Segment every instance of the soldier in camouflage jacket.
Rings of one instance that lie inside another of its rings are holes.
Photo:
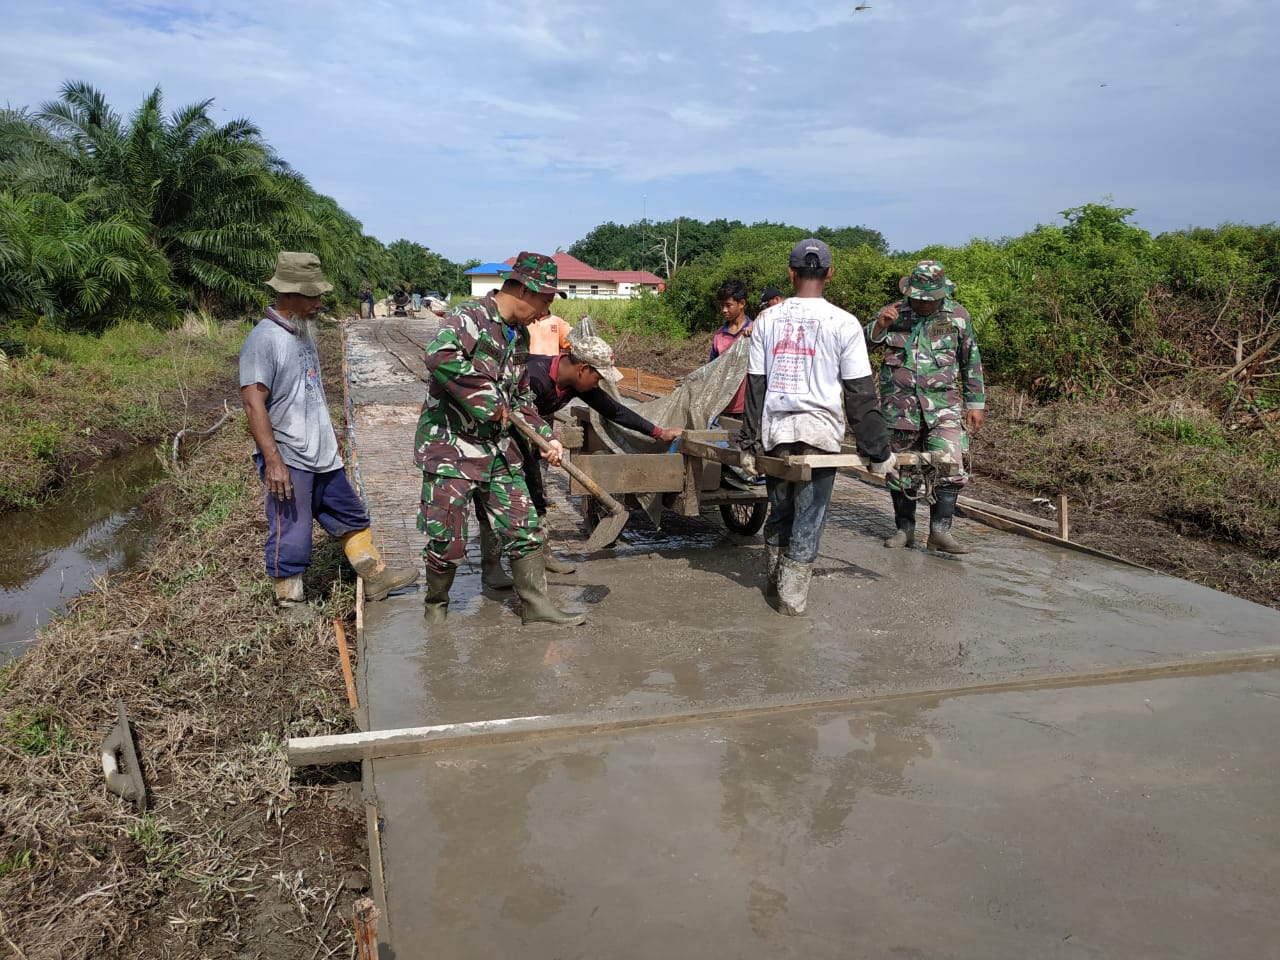
[[[509,555],[516,589],[522,600],[522,622],[582,623],[585,618],[556,609],[546,594],[543,538],[522,470],[523,457],[509,417],[520,416],[552,445],[547,460],[557,466],[564,451],[536,409],[525,368],[529,342],[527,325],[546,315],[557,290],[557,265],[549,256],[521,252],[502,287],[491,295],[459,304],[447,314],[426,353],[428,387],[415,437],[415,461],[424,473],[418,526],[429,538],[424,553],[427,574],[426,619],[443,621],[457,565],[465,554],[467,518],[472,501],[486,514],[502,551]]]
[[[963,466],[969,435],[978,433],[985,415],[985,388],[980,354],[969,312],[952,298],[956,285],[946,278],[943,266],[935,261],[920,261],[899,285],[905,299],[882,308],[866,328],[870,348],[884,346],[884,359],[879,373],[880,404],[894,453],[910,451],[945,451],[958,466],[959,471],[935,484],[928,548],[957,554],[969,551],[949,532],[959,491],[969,478]],[[906,480],[889,482],[897,532],[884,543],[888,547],[914,545],[915,509],[920,488]]]

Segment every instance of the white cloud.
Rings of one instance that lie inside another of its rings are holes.
[[[704,4],[567,0],[536,5],[497,0],[457,4],[349,3],[172,2],[64,0],[12,8],[0,44],[0,81],[13,106],[53,99],[63,79],[89,80],[126,115],[159,82],[170,109],[213,96],[215,119],[249,116],[288,160],[385,240],[407,235],[457,259],[573,242],[602,220],[677,215],[874,225],[900,247],[1023,231],[1063,208],[1112,194],[1151,228],[1274,218],[1280,186],[1266,171],[1279,137],[1265,111],[1280,90],[1280,69],[1273,54],[1280,31],[1260,0],[1117,0],[1109,4],[879,0],[856,14],[853,3],[800,12],[761,0]]]

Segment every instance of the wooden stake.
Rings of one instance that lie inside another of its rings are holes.
[[[354,906],[353,917],[358,960],[378,960],[377,930],[377,924],[380,914],[372,899],[366,897],[357,900]]]
[[[344,679],[350,707],[354,711],[359,710],[359,702],[354,682],[352,669],[342,621],[336,617],[333,621]]]
[[[1057,508],[1058,536],[1063,540],[1069,540],[1070,525],[1069,520],[1069,511],[1068,498],[1064,493],[1057,496]]]

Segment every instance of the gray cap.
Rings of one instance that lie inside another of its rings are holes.
[[[570,346],[573,357],[587,364],[599,372],[604,379],[616,382],[622,379],[622,374],[615,368],[612,348],[602,338],[593,336],[570,338]]]
[[[789,267],[794,268],[804,267],[806,255],[812,253],[817,255],[819,264],[822,269],[830,269],[832,262],[831,250],[825,242],[815,238],[808,238],[798,242],[792,249],[789,260]]]

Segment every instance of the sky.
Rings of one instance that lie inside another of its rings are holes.
[[[385,243],[404,237],[456,261],[503,259],[523,249],[565,249],[600,223],[691,218],[782,222],[806,227],[864,225],[879,230],[896,250],[1021,234],[1068,208],[1096,201],[1136,208],[1135,221],[1152,232],[1228,222],[1269,223],[1278,219],[1280,20],[1264,0],[1043,0],[1033,3],[880,0],[802,5],[754,0],[604,0],[357,2],[0,0],[0,104],[38,108],[67,80],[86,80],[126,116],[159,84],[169,112],[211,97],[213,119],[251,118],[280,155]]]

